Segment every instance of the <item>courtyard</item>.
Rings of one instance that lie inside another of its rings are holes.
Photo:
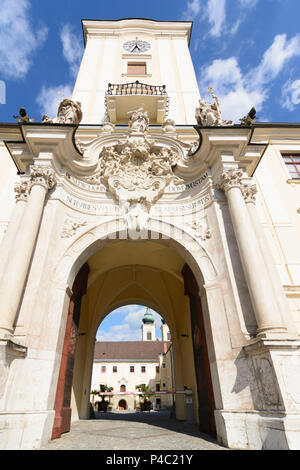
[[[61,438],[53,440],[43,447],[42,450],[226,450],[226,448],[218,444],[216,440],[205,434],[199,432],[197,426],[183,422],[170,418],[170,413],[165,411],[151,412],[137,412],[131,413],[125,411],[119,412],[95,413],[96,419],[88,420],[80,420],[72,424],[70,433],[62,434]]]

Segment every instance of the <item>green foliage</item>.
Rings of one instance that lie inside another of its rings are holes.
[[[149,392],[149,387],[143,384],[139,384],[141,385],[136,385],[136,387],[135,388],[140,392],[144,392],[142,393]],[[140,399],[144,400],[143,401],[143,402],[147,401],[148,397],[148,395],[146,394],[143,394],[139,395]]]

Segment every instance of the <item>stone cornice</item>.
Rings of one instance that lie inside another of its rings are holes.
[[[235,125],[237,126],[227,126],[205,127],[195,126],[201,136],[201,145],[199,149],[193,157],[195,161],[204,161],[208,167],[212,167],[219,159],[221,152],[230,152],[238,166],[246,171],[249,176],[252,176],[266,147],[266,144],[253,144],[250,142],[251,134],[251,128]]]
[[[78,126],[70,124],[64,125],[60,125],[40,123],[20,124],[23,141],[6,141],[6,146],[20,173],[25,173],[27,169],[40,154],[53,154],[61,165],[69,166],[70,162],[79,162],[82,160],[82,155],[77,148],[75,142],[75,132]]]
[[[300,143],[299,133],[300,131],[300,123],[258,123],[254,124],[251,130],[250,141],[251,144],[272,144],[277,145],[290,143],[293,144]]]
[[[167,35],[176,37],[181,36],[187,39],[189,44],[192,26],[192,22],[184,21],[158,21],[149,19],[135,18],[126,18],[128,19],[112,20],[103,20],[83,19],[82,24],[83,33],[85,45],[87,40],[94,37],[116,37],[120,34],[124,35],[132,32],[135,36],[140,33],[149,34],[162,37]]]
[[[287,351],[290,350],[296,350],[300,349],[300,339],[296,338],[291,338],[285,337],[287,338],[272,338],[268,339],[262,338],[256,338],[249,341],[248,344],[244,345],[243,348],[248,355],[257,354],[257,353],[261,354],[268,351],[273,350]]]

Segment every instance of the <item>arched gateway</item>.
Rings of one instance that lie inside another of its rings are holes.
[[[199,95],[188,47],[191,22],[161,22],[134,19],[117,21],[83,21],[86,48],[72,100],[63,100],[55,119],[45,117],[42,123],[21,124],[22,134],[12,142],[6,139],[6,145],[20,172],[20,180],[16,186],[16,204],[0,250],[0,262],[5,268],[0,281],[0,363],[1,447],[6,448],[35,448],[69,430],[72,420],[88,418],[93,349],[97,327],[104,317],[119,306],[137,302],[154,309],[165,318],[170,328],[174,349],[176,390],[192,389],[194,415],[200,430],[217,436],[219,441],[232,448],[296,448],[299,444],[299,340],[255,207],[255,169],[265,148],[265,138],[257,139],[253,129],[222,120],[215,95],[215,106],[201,100],[197,113],[198,125],[194,124],[194,107]],[[127,79],[136,72],[127,60],[137,60],[147,83]],[[176,418],[186,420],[186,408],[183,395],[176,397]],[[119,85],[109,83],[122,70]],[[131,51],[129,37],[138,37]],[[113,29],[118,31],[117,35],[106,34]]]

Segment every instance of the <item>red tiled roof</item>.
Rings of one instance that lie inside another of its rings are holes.
[[[100,341],[95,343],[94,360],[125,360],[125,359],[132,360],[158,360],[158,355],[164,353],[164,343],[161,341],[132,341],[116,342]],[[167,347],[169,346],[170,342],[167,342]]]

